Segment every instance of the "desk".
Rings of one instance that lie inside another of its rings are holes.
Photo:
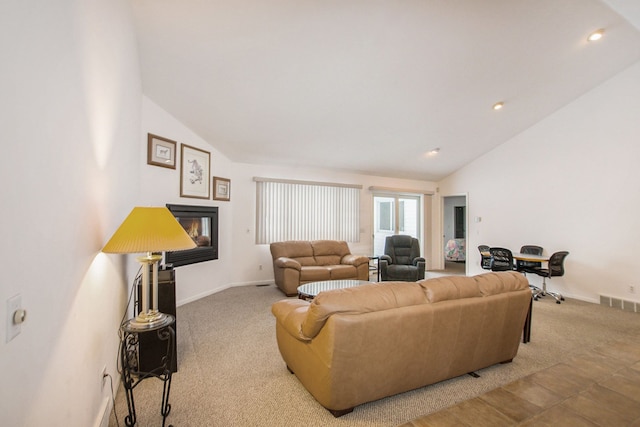
[[[516,260],[532,262],[546,262],[549,260],[549,256],[518,253],[512,253],[513,260]],[[532,290],[532,298],[530,302],[530,306],[525,322],[523,330],[523,337],[522,342],[526,343],[530,342],[531,332],[532,313],[533,293],[533,288]],[[491,256],[490,252],[481,252],[481,256]],[[529,285],[530,287],[533,285]]]
[[[548,262],[550,257],[543,255],[527,254],[515,252],[511,255],[513,255],[514,260],[518,261],[535,262]],[[532,307],[530,307],[529,313],[525,322],[525,326],[524,330],[523,341],[525,343],[530,341],[531,325],[531,317]],[[532,289],[532,298],[531,305],[534,299],[538,299],[533,296],[534,295],[538,295],[536,286],[529,285]],[[523,272],[526,273],[526,271]]]
[[[545,255],[524,254],[522,253],[515,252],[511,255],[513,255],[514,260],[526,261],[531,262],[547,262],[549,261],[549,257]]]

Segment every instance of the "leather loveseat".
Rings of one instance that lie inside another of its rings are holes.
[[[473,277],[451,276],[412,282],[387,282],[367,284],[351,288],[322,292],[311,302],[288,299],[272,304],[272,312],[276,318],[276,337],[280,352],[287,366],[320,404],[337,416],[351,412],[355,406],[472,372],[495,364],[509,362],[516,356],[531,300],[531,293],[526,279],[517,272],[484,273]]]
[[[270,247],[273,263],[275,283],[287,296],[297,296],[297,288],[304,283],[319,281],[352,279],[367,281],[369,274],[369,259],[365,256],[352,255],[346,241],[322,240],[314,241],[288,241],[271,243]]]

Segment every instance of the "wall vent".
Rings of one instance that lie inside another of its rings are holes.
[[[630,301],[603,295],[599,296],[600,301],[600,305],[621,309],[625,311],[640,313],[640,302]]]

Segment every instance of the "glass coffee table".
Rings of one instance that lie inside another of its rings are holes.
[[[328,281],[310,282],[298,287],[298,299],[311,300],[321,292],[339,289],[354,287],[366,284],[374,283],[374,282],[355,280],[332,280]]]

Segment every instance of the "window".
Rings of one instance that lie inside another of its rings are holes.
[[[376,227],[374,231],[374,254],[383,254],[385,241],[387,236],[395,234],[404,234],[421,239],[420,232],[420,218],[421,214],[420,209],[421,196],[404,194],[374,194],[374,223]]]
[[[393,226],[394,220],[393,222],[392,202],[385,201],[381,201],[379,207],[378,226],[378,230],[383,231],[393,231]]]
[[[360,192],[362,187],[353,185],[269,179],[256,177],[257,201],[257,209],[256,244],[267,244],[278,241],[295,240],[316,240],[325,239],[359,242]]]

